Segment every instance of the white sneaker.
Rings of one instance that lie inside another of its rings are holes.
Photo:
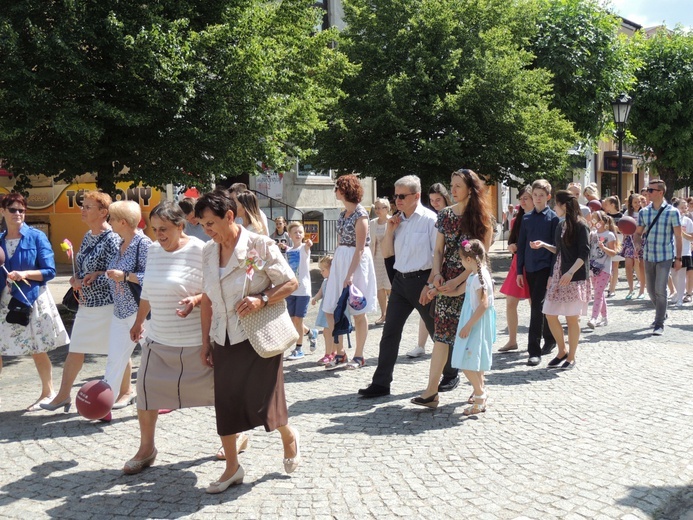
[[[406,356],[412,358],[417,358],[422,356],[426,354],[425,347],[419,346],[417,346],[412,349],[406,353]]]
[[[599,319],[596,324],[597,327],[603,327],[608,325],[608,319],[604,317]]]
[[[664,330],[662,326],[660,326],[653,329],[653,335],[659,336],[663,335],[663,330]]]
[[[587,325],[590,329],[595,329],[596,325],[595,321],[593,319],[589,319],[591,320],[588,320]]]

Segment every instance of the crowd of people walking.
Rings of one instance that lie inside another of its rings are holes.
[[[246,476],[237,456],[249,446],[246,432],[258,426],[281,434],[284,470],[291,474],[301,463],[299,430],[290,425],[284,386],[284,363],[304,358],[303,339],[308,335],[313,353],[318,331],[305,322],[310,304],[320,306],[315,326],[323,329],[325,350],[318,362],[326,370],[358,370],[368,365],[369,314],[380,312],[373,325],[383,327],[377,353],[371,383],[357,392],[364,398],[389,396],[405,324],[415,310],[419,318],[418,344],[405,354],[413,359],[424,355],[428,337],[433,341],[427,380],[411,404],[434,409],[441,403],[440,394],[457,388],[460,369],[473,388],[463,415],[475,415],[487,411],[489,390],[484,377],[491,368],[497,335],[496,294],[488,255],[497,229],[482,179],[473,170],[460,169],[451,174],[449,191],[439,182],[427,190],[432,209],[423,205],[421,179],[409,174],[394,183],[394,212],[387,197],[374,200],[373,215],[361,204],[365,192],[357,175],[343,175],[335,181],[334,196],[344,207],[337,222],[338,245],[333,255],[322,257],[318,263],[323,282],[313,296],[310,272],[311,246],[301,223],[275,218],[273,234],[254,194],[241,184],[177,202],[163,201],[150,212],[149,224],[155,243],[137,227],[143,217],[138,203],[112,200],[106,193],[88,192],[80,210],[87,231],[75,258],[75,271],[69,286],[79,303],[70,339],[46,283],[56,276],[54,256],[46,235],[25,223],[27,201],[16,192],[3,197],[0,208],[7,229],[0,236],[4,269],[0,273],[0,353],[5,356],[32,355],[41,381],[39,397],[26,411],[70,411],[71,391],[87,354],[107,355],[104,378],[113,391],[112,411],[136,403],[140,435],[136,454],[122,466],[125,474],[137,474],[156,462],[155,436],[158,414],[181,408],[214,406],[224,472],[205,491],[219,494]],[[501,355],[518,350],[518,304],[528,299],[531,312],[527,338],[528,366],[537,367],[550,354],[546,369],[569,370],[576,366],[583,316],[589,329],[609,326],[608,306],[617,286],[619,261],[625,261],[628,290],[624,300],[642,300],[648,294],[655,310],[652,334],[663,335],[670,297],[678,308],[691,301],[693,286],[693,224],[686,199],[667,201],[665,182],[653,178],[641,194],[631,194],[623,211],[618,197],[599,199],[597,186],[573,184],[557,191],[544,179],[518,189],[518,204],[506,213],[510,269],[498,292],[506,298],[507,340],[496,352]],[[49,351],[69,343],[59,391],[54,392]],[[139,342],[143,350],[135,386],[131,386],[132,351]],[[354,355],[349,359],[343,335],[354,331]],[[110,422],[110,412],[100,420]]]

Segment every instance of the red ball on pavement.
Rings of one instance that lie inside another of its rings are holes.
[[[589,207],[592,212],[594,212],[598,211],[602,209],[602,205],[600,201],[595,199],[588,202],[587,206]]]
[[[76,396],[76,407],[80,415],[89,420],[96,420],[104,418],[111,410],[114,400],[113,392],[109,384],[102,380],[95,380],[87,383],[81,387]]]
[[[635,233],[637,226],[637,224],[634,218],[627,216],[623,216],[617,224],[618,229],[620,230],[623,235],[631,235]]]

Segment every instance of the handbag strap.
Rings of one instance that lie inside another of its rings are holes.
[[[647,231],[646,232],[643,236],[643,238],[647,236],[659,218],[665,208],[667,204],[663,203],[655,217],[648,227]]]
[[[112,232],[111,230],[106,230],[106,232],[102,233],[96,241],[96,242],[86,248],[85,249],[82,253],[82,257],[86,260],[86,259],[95,249],[102,240]]]

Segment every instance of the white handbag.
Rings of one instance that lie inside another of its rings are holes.
[[[285,300],[272,304],[268,304],[258,310],[240,318],[240,323],[252,346],[258,355],[263,358],[270,358],[281,354],[296,344],[299,336],[287,311]]]

